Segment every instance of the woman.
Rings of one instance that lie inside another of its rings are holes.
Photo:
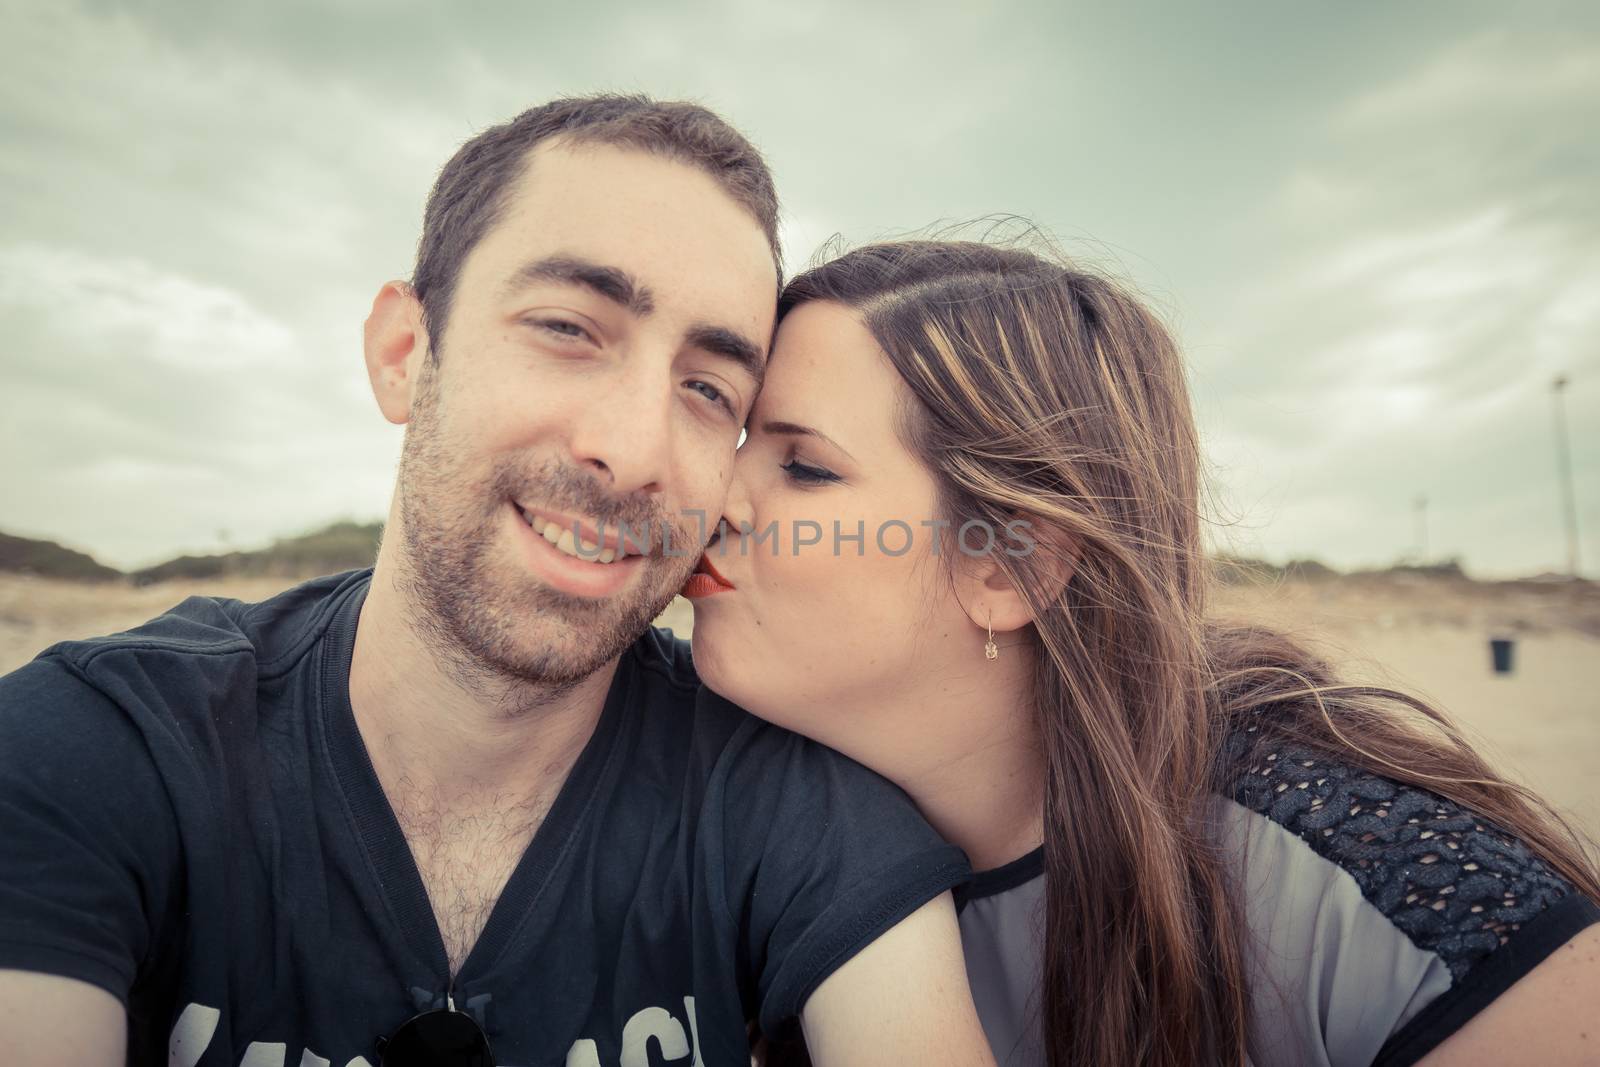
[[[769,373],[741,450],[722,532],[686,591],[695,597],[694,657],[705,683],[759,715],[837,748],[900,784],[981,874],[966,892],[961,919],[974,997],[1000,1064],[1413,1063],[1432,1052],[1451,1061],[1556,1062],[1600,1055],[1600,1025],[1586,1016],[1600,1000],[1600,879],[1579,841],[1536,797],[1493,772],[1438,710],[1395,692],[1340,684],[1328,667],[1281,634],[1207,617],[1196,436],[1178,351],[1156,318],[1111,281],[1022,251],[967,243],[905,242],[867,246],[796,278],[786,289]]]

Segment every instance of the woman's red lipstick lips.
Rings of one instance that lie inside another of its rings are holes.
[[[711,563],[708,557],[703,554],[698,563],[695,571],[686,581],[680,594],[691,600],[708,597],[720,592],[734,590],[735,586],[720,574]]]

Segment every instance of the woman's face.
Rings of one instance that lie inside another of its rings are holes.
[[[952,589],[941,554],[949,551],[931,524],[938,518],[933,477],[896,434],[897,415],[911,394],[856,313],[833,303],[812,302],[791,311],[777,333],[767,375],[737,458],[725,519],[735,532],[710,547],[706,558],[732,588],[695,598],[694,657],[700,675],[712,688],[759,715],[871,763],[879,752],[948,742],[948,732],[931,722],[907,723],[907,693],[981,668],[983,631],[974,629]]]

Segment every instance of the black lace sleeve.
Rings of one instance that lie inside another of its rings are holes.
[[[1259,738],[1252,733],[1235,735],[1231,743],[1232,799],[1292,832],[1318,854],[1351,874],[1365,898],[1420,949],[1437,955],[1449,969],[1453,987],[1394,1034],[1375,1063],[1413,1063],[1584,927],[1600,919],[1600,911],[1512,834],[1439,795],[1398,783],[1301,745]]]

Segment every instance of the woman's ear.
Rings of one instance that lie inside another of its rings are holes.
[[[1078,539],[1060,530],[1045,532],[1027,520],[1019,518],[1008,522],[987,553],[966,558],[962,578],[961,601],[974,625],[980,628],[991,627],[996,633],[1011,632],[1033,622],[1033,614],[1026,600],[999,561],[1000,555],[1008,556],[1022,564],[1020,569],[1027,573],[1037,601],[1053,603],[1062,596],[1077,567],[1082,545]]]
[[[410,286],[401,281],[390,281],[379,290],[364,326],[364,356],[373,393],[385,418],[393,424],[405,424],[409,419],[414,392],[424,362],[429,356],[429,340],[423,321],[421,304]]]
[[[1000,550],[1027,561],[1035,582],[1039,583],[1042,600],[1050,604],[1060,599],[1078,567],[1082,551],[1082,540],[1059,527],[1045,528],[1031,520],[1019,516],[1006,523],[1005,529],[1010,538]]]

